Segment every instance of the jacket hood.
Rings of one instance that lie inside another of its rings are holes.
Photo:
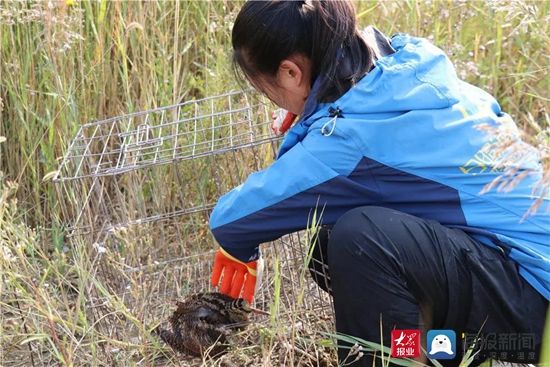
[[[278,154],[279,157],[304,138],[313,122],[323,117],[328,117],[328,107],[339,107],[344,117],[353,115],[385,114],[389,116],[414,110],[442,109],[450,106],[458,102],[460,90],[460,81],[457,77],[454,67],[444,52],[426,39],[414,37],[404,34],[397,34],[391,38],[391,46],[396,52],[379,58],[375,62],[375,67],[355,85],[337,100],[331,103],[317,103],[314,99],[315,91],[321,83],[319,79],[314,83],[311,93],[305,104],[304,112],[300,119],[287,134]]]
[[[334,103],[346,108],[345,112],[366,114],[373,113],[406,112],[412,110],[435,109],[446,108],[458,102],[460,85],[454,67],[443,51],[435,46],[426,39],[413,37],[403,34],[398,34],[392,38],[391,43],[396,52],[381,58],[376,61],[374,69],[370,72],[358,83]]]

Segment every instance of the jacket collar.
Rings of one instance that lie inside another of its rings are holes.
[[[322,77],[318,76],[315,81],[305,102],[304,111],[297,122],[294,125],[287,133],[279,150],[277,157],[277,159],[279,158],[291,148],[303,139],[307,134],[309,128],[315,119],[309,119],[320,107],[321,103],[317,102],[316,96],[323,82]]]

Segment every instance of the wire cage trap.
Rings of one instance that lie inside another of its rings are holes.
[[[211,290],[209,279],[213,250],[217,247],[208,229],[208,215],[219,197],[245,180],[248,175],[269,165],[274,159],[280,139],[271,133],[271,105],[250,91],[233,91],[226,94],[117,117],[82,125],[68,147],[54,181],[64,215],[67,219],[66,232],[73,245],[84,247],[89,254],[92,272],[88,298],[96,327],[107,340],[131,340],[147,342],[144,336],[154,323],[166,318],[172,310],[171,302],[188,294]],[[257,308],[277,310],[278,325],[322,325],[324,331],[332,331],[332,306],[330,297],[313,283],[305,266],[309,240],[307,232],[289,234],[262,248],[266,266],[254,303]],[[110,364],[117,364],[119,348],[106,342],[102,347]],[[308,365],[317,365],[314,360]]]

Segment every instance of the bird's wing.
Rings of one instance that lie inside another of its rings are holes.
[[[211,308],[207,306],[200,306],[194,310],[189,316],[197,321],[207,322],[206,323],[214,325],[223,324],[227,324],[227,318],[223,313],[218,310]]]

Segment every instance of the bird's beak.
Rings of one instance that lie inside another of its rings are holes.
[[[255,313],[258,314],[269,316],[270,315],[269,312],[264,311],[253,307],[249,306],[250,310]]]

